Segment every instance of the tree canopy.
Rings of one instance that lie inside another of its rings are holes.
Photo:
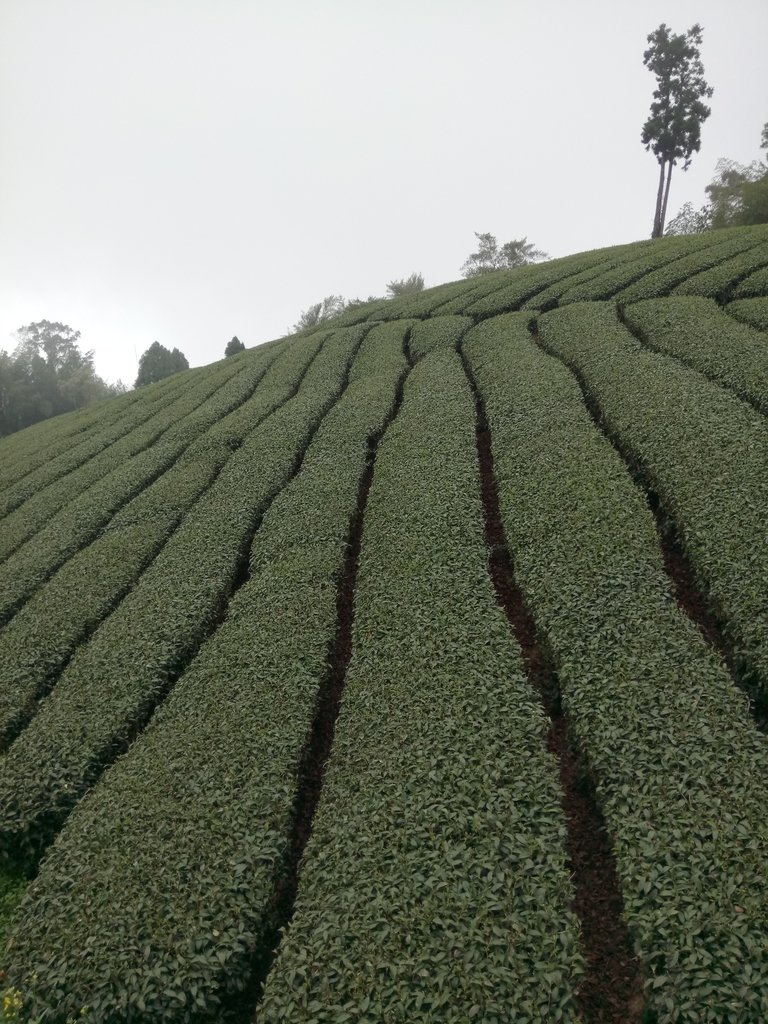
[[[470,278],[497,270],[518,267],[548,258],[548,254],[535,248],[533,243],[529,243],[526,237],[512,240],[499,247],[496,237],[489,233],[474,232],[479,244],[477,252],[471,254],[461,268],[462,277]]]
[[[241,342],[237,336],[234,336],[227,344],[225,348],[225,357],[232,356],[245,349],[245,345]]]
[[[345,308],[345,301],[342,295],[328,295],[322,301],[312,305],[301,313],[297,322],[293,327],[294,333],[313,327],[343,312]]]
[[[178,348],[168,349],[155,340],[142,355],[140,359],[138,373],[135,383],[135,387],[146,385],[161,380],[178,372],[189,368],[188,360]]]
[[[690,234],[712,229],[768,223],[768,165],[757,159],[746,165],[722,157],[717,162],[713,179],[705,188],[707,201],[699,210],[695,210],[691,202],[687,202],[679,212],[667,225],[666,235]],[[766,146],[767,123],[763,128],[761,145]]]
[[[656,75],[657,86],[653,93],[650,115],[643,126],[641,139],[647,150],[652,150],[660,166],[660,173],[652,235],[653,239],[663,234],[673,165],[683,160],[683,170],[688,170],[693,153],[698,152],[701,144],[701,126],[712,111],[703,101],[713,95],[713,89],[706,83],[700,53],[703,29],[696,23],[684,34],[674,34],[663,22],[647,39],[650,45],[643,54],[643,64]]]
[[[424,289],[424,279],[421,274],[416,272],[411,274],[408,278],[390,281],[387,285],[387,289],[388,297],[401,297],[407,295],[418,293]]]
[[[77,343],[81,333],[62,323],[42,320],[22,327],[15,333],[17,344],[12,354],[0,350],[0,434],[5,435],[51,416],[77,409],[125,390],[123,383],[109,385],[97,375],[94,368],[92,350],[82,354]]]

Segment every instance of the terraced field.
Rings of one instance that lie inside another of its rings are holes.
[[[348,312],[324,325],[14,435],[0,443],[0,929],[4,936],[2,1021],[107,1024],[506,1022],[757,1024],[768,1016],[768,227],[624,245],[448,285]]]

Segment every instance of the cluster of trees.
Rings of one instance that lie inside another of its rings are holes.
[[[95,373],[92,351],[82,353],[77,345],[81,333],[62,323],[44,320],[21,327],[16,333],[17,345],[13,353],[0,350],[0,435],[5,435],[57,414],[75,410],[126,390],[122,383],[108,384]]]
[[[188,360],[180,350],[175,347],[171,350],[155,341],[140,357],[137,377],[134,386],[138,387],[159,381],[178,372],[189,368]]]
[[[665,235],[691,234],[719,228],[760,224],[768,223],[768,159],[764,162],[756,160],[746,165],[722,157],[716,164],[714,179],[705,188],[707,199],[698,210],[688,201],[666,227]],[[768,150],[768,122],[762,129],[761,148]]]

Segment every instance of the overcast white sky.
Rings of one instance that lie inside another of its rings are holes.
[[[60,320],[81,331],[81,348],[94,350],[98,373],[110,380],[134,381],[138,357],[154,339],[183,351],[194,366],[219,358],[234,333],[249,346],[286,333],[303,309],[332,292],[349,298],[384,293],[388,281],[420,270],[429,286],[457,278],[479,231],[491,231],[502,242],[525,235],[553,257],[650,236],[658,167],[639,142],[655,80],[641,63],[647,35],[663,21],[681,33],[697,21],[705,27],[702,54],[707,79],[715,90],[700,152],[689,171],[672,175],[670,215],[689,199],[699,206],[719,156],[746,162],[758,158],[761,127],[768,119],[768,3],[764,0],[645,0],[324,0],[0,0],[0,347],[14,348],[16,328],[39,319]]]

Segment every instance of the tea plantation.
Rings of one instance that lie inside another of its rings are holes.
[[[6,437],[0,450],[0,1021],[34,1024],[364,1024],[434,1022],[613,1024],[759,1024],[768,1016],[768,226],[641,242],[501,272],[351,309],[311,331],[281,339]]]

